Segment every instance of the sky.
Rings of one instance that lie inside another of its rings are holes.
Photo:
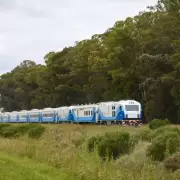
[[[106,30],[114,25],[116,21],[123,20],[128,17],[136,15],[141,11],[145,10],[148,5],[155,5],[158,0],[0,0],[0,70],[0,74],[2,74],[10,71],[24,60],[32,60],[39,64],[39,63],[44,64],[44,56],[51,51],[61,51],[64,47],[73,46],[75,41],[79,41],[84,39],[91,38],[93,34],[97,34],[105,32]]]

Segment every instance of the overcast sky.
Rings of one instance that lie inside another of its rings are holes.
[[[107,29],[113,26],[116,21],[123,20],[127,17],[136,15],[140,11],[145,10],[147,6],[156,4],[157,0],[0,0],[0,70],[0,74],[4,73],[13,69],[17,65],[24,60],[33,60],[39,63],[44,63],[43,56],[50,51],[56,51],[60,50],[66,46],[70,46],[74,44],[75,41],[79,41],[83,39],[90,38],[94,34],[102,33]]]

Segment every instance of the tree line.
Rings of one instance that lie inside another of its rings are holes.
[[[75,104],[96,103],[96,102],[117,100],[124,99],[134,99],[142,103],[143,109],[144,120],[148,121],[154,118],[167,118],[173,123],[180,123],[180,0],[159,0],[155,6],[148,7],[148,11],[140,12],[136,17],[129,17],[122,21],[117,21],[112,28],[107,29],[103,34],[94,34],[91,38],[76,42],[74,46],[66,47],[61,52],[49,52],[44,56],[45,65],[40,65],[30,60],[25,60],[10,72],[3,74],[0,78],[0,107],[4,107],[4,111],[12,111],[16,110],[51,107],[56,107]]]

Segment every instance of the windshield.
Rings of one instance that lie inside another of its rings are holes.
[[[125,105],[125,110],[128,111],[139,111],[139,106],[137,105]]]

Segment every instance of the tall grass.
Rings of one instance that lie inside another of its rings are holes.
[[[46,129],[40,140],[28,138],[28,135],[20,138],[12,139],[8,139],[0,138],[0,151],[5,151],[9,153],[14,153],[18,155],[27,157],[42,162],[46,162],[50,165],[61,170],[66,172],[68,174],[73,174],[74,178],[80,180],[113,180],[117,179],[134,180],[145,180],[154,179],[175,180],[178,176],[178,172],[169,172],[163,167],[161,163],[156,162],[156,163],[146,156],[146,150],[150,142],[146,141],[142,138],[139,138],[139,142],[136,146],[134,150],[129,154],[121,156],[118,159],[104,162],[98,155],[97,151],[94,151],[90,154],[87,149],[87,139],[98,134],[101,135],[105,134],[107,132],[117,132],[119,131],[128,132],[133,135],[138,133],[138,136],[148,129],[148,127],[142,127],[138,128],[134,127],[105,126],[83,125],[74,125],[63,124],[59,125],[43,125]]]
[[[38,163],[34,161],[30,160],[26,158],[20,158],[13,155],[8,155],[4,153],[0,152],[0,173],[1,171],[0,179],[5,180],[50,180],[60,180],[58,179],[65,180],[73,180],[74,178],[73,176],[64,172],[60,172],[56,169],[47,165],[48,164],[42,163]]]

